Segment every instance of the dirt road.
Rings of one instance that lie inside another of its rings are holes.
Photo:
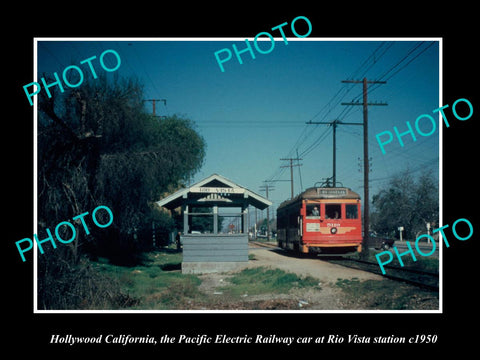
[[[366,280],[384,280],[381,276],[366,272],[349,268],[323,261],[319,258],[300,258],[295,256],[288,252],[271,250],[266,248],[250,248],[249,253],[254,255],[254,260],[250,261],[247,267],[256,267],[263,266],[277,268],[303,276],[310,276],[325,282],[334,282],[339,279],[350,279],[355,278],[361,281]]]

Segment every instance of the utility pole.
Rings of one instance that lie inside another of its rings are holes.
[[[265,191],[266,193],[266,198],[269,199],[269,191],[273,191],[274,189],[272,185],[269,185],[269,181],[267,180],[264,181],[265,185],[260,186],[260,191]],[[270,224],[269,207],[267,207],[267,241],[271,240],[270,239]]]
[[[310,121],[305,124],[324,124],[332,126],[333,130],[333,174],[332,178],[333,182],[333,187],[336,187],[336,129],[337,125],[363,125],[363,123],[349,123],[341,122],[341,121],[337,119],[330,122],[314,122]]]
[[[367,88],[368,84],[385,84],[387,81],[368,81],[366,77],[361,80],[343,80],[342,83],[363,83],[363,102],[340,103],[343,105],[363,105],[363,141],[364,163],[364,222],[363,226],[364,230],[364,236],[362,246],[362,252],[365,257],[368,253],[369,237],[369,167],[368,144],[368,106],[385,106],[389,104],[385,103],[368,103],[367,94]]]
[[[156,116],[156,101],[162,101],[164,104],[165,107],[166,105],[167,100],[165,99],[147,99],[149,100],[144,100],[147,101],[152,102],[153,108],[153,116]]]
[[[279,160],[286,161],[290,161],[290,163],[289,165],[281,166],[281,168],[291,167],[290,168],[291,180],[291,197],[293,200],[294,194],[294,188],[293,171],[293,167],[296,166],[300,166],[303,164],[293,164],[293,161],[298,161],[303,160],[300,158],[282,158]]]

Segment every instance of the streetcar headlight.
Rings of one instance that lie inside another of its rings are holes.
[[[337,228],[336,227],[332,227],[330,231],[332,235],[333,234],[336,234],[337,232]]]

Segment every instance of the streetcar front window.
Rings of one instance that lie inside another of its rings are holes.
[[[346,207],[346,218],[349,219],[358,219],[358,207],[356,204],[352,205],[351,204],[347,204]]]
[[[320,216],[320,205],[318,204],[307,204],[306,207],[306,212],[307,218],[319,218]]]
[[[325,218],[328,219],[340,219],[341,217],[341,205],[339,204],[326,204],[325,207]]]

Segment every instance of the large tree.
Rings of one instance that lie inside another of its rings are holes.
[[[432,227],[438,225],[439,213],[439,200],[438,184],[430,173],[426,172],[422,173],[416,180],[411,173],[407,170],[393,176],[389,182],[378,194],[374,195],[372,200],[373,210],[371,215],[372,221],[372,229],[381,235],[393,236],[398,233],[398,227],[403,226],[405,230],[404,234],[407,239],[414,239],[421,233],[426,233],[426,224],[430,223]]]
[[[205,153],[205,141],[195,130],[192,122],[184,117],[174,116],[160,119],[147,113],[144,106],[142,86],[134,79],[109,79],[102,77],[62,93],[54,93],[51,98],[41,97],[39,103],[38,148],[38,215],[40,227],[50,227],[101,205],[109,206],[114,215],[114,224],[111,229],[94,232],[89,239],[82,238],[83,232],[78,231],[79,237],[69,245],[74,259],[78,259],[78,248],[87,240],[90,245],[108,237],[109,248],[120,248],[123,240],[150,224],[156,219],[161,227],[165,224],[152,205],[161,193],[175,189],[194,175],[202,166]]]
[[[152,205],[162,193],[175,191],[201,168],[205,154],[205,141],[194,129],[194,124],[188,119],[176,116],[160,119],[149,114],[144,110],[142,86],[135,80],[108,79],[104,76],[61,93],[55,93],[49,98],[42,92],[39,96],[37,177],[38,195],[38,235],[40,240],[47,238],[46,227],[54,233],[55,224],[65,221],[73,222],[77,228],[75,240],[66,245],[59,243],[56,249],[47,248],[44,254],[39,256],[38,271],[38,306],[48,309],[117,308],[130,305],[135,300],[123,293],[115,282],[96,272],[81,255],[85,253],[96,255],[100,254],[123,264],[132,263],[136,256],[135,251],[142,239],[137,235],[152,229],[152,221],[157,229],[167,229],[173,226],[173,221]],[[86,217],[90,232],[87,236],[80,221],[74,222],[72,218],[86,212],[90,212],[101,204],[111,209],[114,217],[113,224],[105,229],[98,228]],[[64,239],[69,239],[71,234],[62,234],[62,230],[71,231],[68,227],[63,227],[59,234]]]

